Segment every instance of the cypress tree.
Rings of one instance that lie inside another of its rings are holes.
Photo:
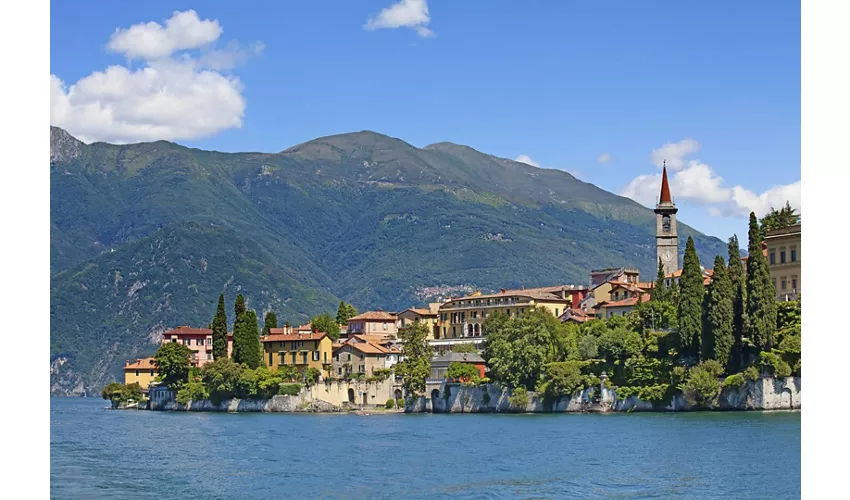
[[[262,332],[262,336],[270,335],[270,328],[277,328],[278,326],[276,315],[272,310],[266,313],[264,320],[264,326]]]
[[[650,291],[650,296],[651,300],[661,302],[669,301],[669,294],[665,284],[665,278],[662,260],[659,257],[658,262],[657,275],[655,285]]]
[[[211,327],[212,331],[213,351],[213,356],[215,360],[227,358],[227,321],[225,309],[224,295],[220,294],[218,302],[218,306]]]
[[[720,256],[716,256],[714,263],[714,273],[712,281],[708,288],[707,293],[702,351],[702,359],[714,359],[720,362],[730,373],[736,366],[732,358],[732,350],[734,343],[733,328],[734,312],[733,303],[734,293],[731,280],[727,271],[724,259]]]
[[[682,275],[679,282],[680,288],[678,311],[678,325],[680,356],[696,356],[699,352],[699,346],[702,333],[702,314],[704,290],[703,279],[698,257],[695,249],[693,239],[689,236],[687,242],[684,257]]]
[[[235,316],[236,320],[246,311],[246,307],[245,300],[242,294],[238,294],[236,298],[235,305]]]
[[[337,324],[341,325],[341,326],[346,324],[348,319],[357,315],[358,313],[357,309],[351,304],[347,304],[342,300],[339,305],[335,320]]]
[[[743,347],[742,340],[744,332],[745,319],[746,315],[746,276],[740,254],[739,243],[737,235],[733,235],[729,240],[728,245],[728,274],[732,286],[733,296],[733,322],[732,327],[734,342],[731,356],[733,363],[730,372],[738,372],[743,366],[742,351]]]
[[[234,327],[234,335],[233,358],[233,362],[244,364],[253,369],[257,368],[260,364],[262,355],[259,338],[258,319],[255,311],[251,310],[246,310],[239,319]]]
[[[749,240],[746,279],[746,320],[745,331],[754,345],[763,350],[769,350],[773,345],[773,337],[775,332],[777,312],[775,288],[771,280],[768,266],[761,247],[762,242],[759,224],[755,214],[751,212],[749,224]]]

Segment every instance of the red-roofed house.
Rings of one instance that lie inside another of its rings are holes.
[[[367,311],[351,318],[347,319],[347,331],[348,335],[363,334],[378,334],[388,336],[396,336],[398,331],[396,323],[397,319],[395,314],[379,311]]]
[[[285,365],[293,366],[303,373],[309,368],[316,368],[325,375],[324,366],[331,364],[332,350],[332,340],[325,332],[306,332],[286,326],[282,328],[272,328],[269,335],[261,338],[263,349],[264,362],[270,369],[276,369],[280,366]]]
[[[167,331],[162,334],[162,344],[171,342],[184,344],[192,351],[191,360],[192,366],[202,367],[206,363],[213,361],[212,346],[212,330],[207,328],[193,328],[186,325]],[[232,354],[232,350],[233,340],[232,333],[228,332],[227,353],[229,358]]]
[[[614,316],[625,316],[637,306],[639,298],[641,303],[646,302],[650,300],[649,294],[642,294],[639,296],[633,296],[622,300],[605,302],[596,305],[597,313],[596,317],[600,319],[608,319]]]

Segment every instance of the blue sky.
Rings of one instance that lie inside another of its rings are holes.
[[[277,2],[51,2],[51,122],[88,141],[131,142],[163,138],[201,149],[274,152],[319,136],[368,129],[394,136],[420,147],[440,140],[466,144],[484,152],[572,172],[580,179],[651,205],[657,192],[660,160],[667,159],[681,220],[724,240],[734,232],[746,240],[746,214],[789,200],[800,208],[800,4],[792,2],[530,2],[429,0],[309,1]],[[176,12],[183,13],[170,24],[165,23]]]

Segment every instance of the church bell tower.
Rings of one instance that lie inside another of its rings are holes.
[[[657,257],[662,262],[664,273],[666,276],[679,269],[678,254],[678,242],[676,220],[676,214],[678,210],[672,200],[669,188],[665,162],[663,170],[661,191],[659,201],[654,211],[656,215],[656,235]],[[656,268],[659,263],[656,259]]]

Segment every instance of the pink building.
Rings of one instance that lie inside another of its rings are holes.
[[[206,363],[213,361],[213,353],[212,330],[207,328],[194,328],[184,325],[163,333],[162,340],[163,344],[170,342],[185,344],[192,351],[191,358],[192,366],[202,367]],[[232,354],[233,337],[232,332],[228,332],[227,343],[227,355],[229,359]]]
[[[350,336],[358,334],[369,334],[389,336],[396,336],[398,332],[396,315],[381,311],[368,311],[351,318],[347,322],[347,335]]]

